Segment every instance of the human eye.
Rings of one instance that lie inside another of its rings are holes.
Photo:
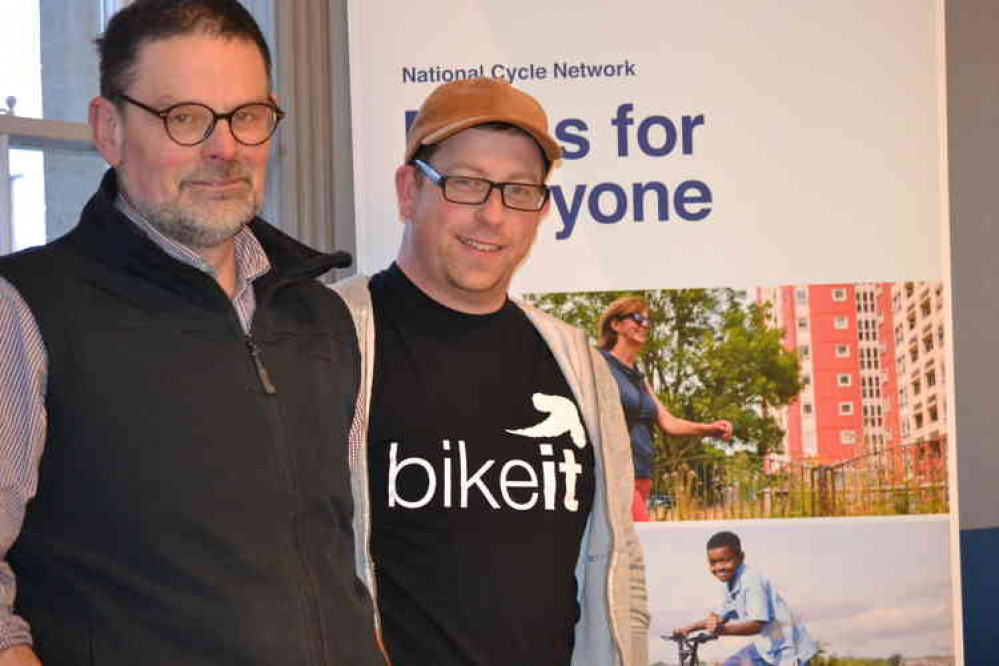
[[[536,194],[536,187],[527,184],[517,183],[508,183],[506,186],[507,193],[512,196],[522,199],[529,198]]]
[[[177,110],[170,113],[167,119],[171,125],[180,127],[192,124],[192,114],[181,110]]]
[[[167,117],[167,121],[171,128],[180,129],[186,129],[203,127],[207,121],[208,115],[206,109],[195,105],[187,105],[177,107],[171,110]]]
[[[489,190],[489,182],[480,178],[473,178],[470,176],[448,176],[447,183],[447,188],[449,193],[454,196],[461,197],[467,197],[473,199],[477,199]]]
[[[543,195],[540,187],[532,184],[522,183],[509,183],[505,185],[505,196],[512,202],[519,205],[536,205]]]
[[[448,187],[453,191],[463,193],[478,193],[482,191],[486,185],[486,182],[478,178],[462,176],[448,176]]]
[[[266,117],[266,113],[270,108],[260,104],[253,104],[238,108],[234,113],[233,120],[243,126],[254,126],[263,123]]]

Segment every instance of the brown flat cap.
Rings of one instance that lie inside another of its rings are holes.
[[[407,142],[404,162],[409,163],[421,145],[433,145],[463,130],[477,125],[494,122],[508,123],[525,131],[535,139],[548,159],[553,162],[561,158],[561,148],[549,133],[547,115],[539,103],[530,95],[514,87],[504,80],[486,77],[478,77],[459,80],[441,85],[432,91],[423,103],[407,134]]]

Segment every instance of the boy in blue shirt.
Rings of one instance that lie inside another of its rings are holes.
[[[716,635],[751,636],[753,641],[723,662],[723,666],[806,666],[817,651],[817,646],[802,624],[796,621],[788,605],[772,583],[761,573],[748,567],[744,562],[745,556],[738,536],[727,530],[712,535],[707,544],[707,553],[710,572],[725,585],[723,601],[720,613],[711,613],[705,618],[675,630],[684,635],[696,630],[703,630]]]

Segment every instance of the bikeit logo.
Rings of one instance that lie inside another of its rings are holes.
[[[439,470],[427,459],[417,457],[399,458],[399,442],[391,442],[389,450],[388,508],[419,509],[436,501],[446,508],[468,508],[470,498],[475,492],[493,509],[508,508],[520,511],[532,510],[541,502],[545,511],[556,511],[560,475],[565,489],[560,505],[569,512],[577,512],[576,483],[583,470],[572,447],[562,448],[560,461],[556,456],[551,440],[567,434],[575,447],[582,450],[587,443],[585,430],[573,401],[561,396],[535,393],[532,398],[533,407],[547,416],[533,426],[505,431],[534,441],[545,440],[537,443],[540,465],[521,459],[508,459],[500,467],[495,459],[486,460],[476,469],[470,470],[465,440],[458,440],[455,447],[450,440],[442,440],[442,456]],[[398,488],[399,476],[420,474],[426,477],[425,490],[421,496],[403,497]]]

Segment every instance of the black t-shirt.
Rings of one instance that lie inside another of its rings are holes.
[[[574,626],[579,616],[574,571],[594,492],[594,453],[572,393],[550,350],[521,309],[509,301],[495,314],[471,315],[448,309],[424,295],[395,265],[371,279],[376,329],[376,355],[369,432],[369,462],[372,521],[371,543],[385,642],[395,666],[503,665],[554,666],[570,664]]]

